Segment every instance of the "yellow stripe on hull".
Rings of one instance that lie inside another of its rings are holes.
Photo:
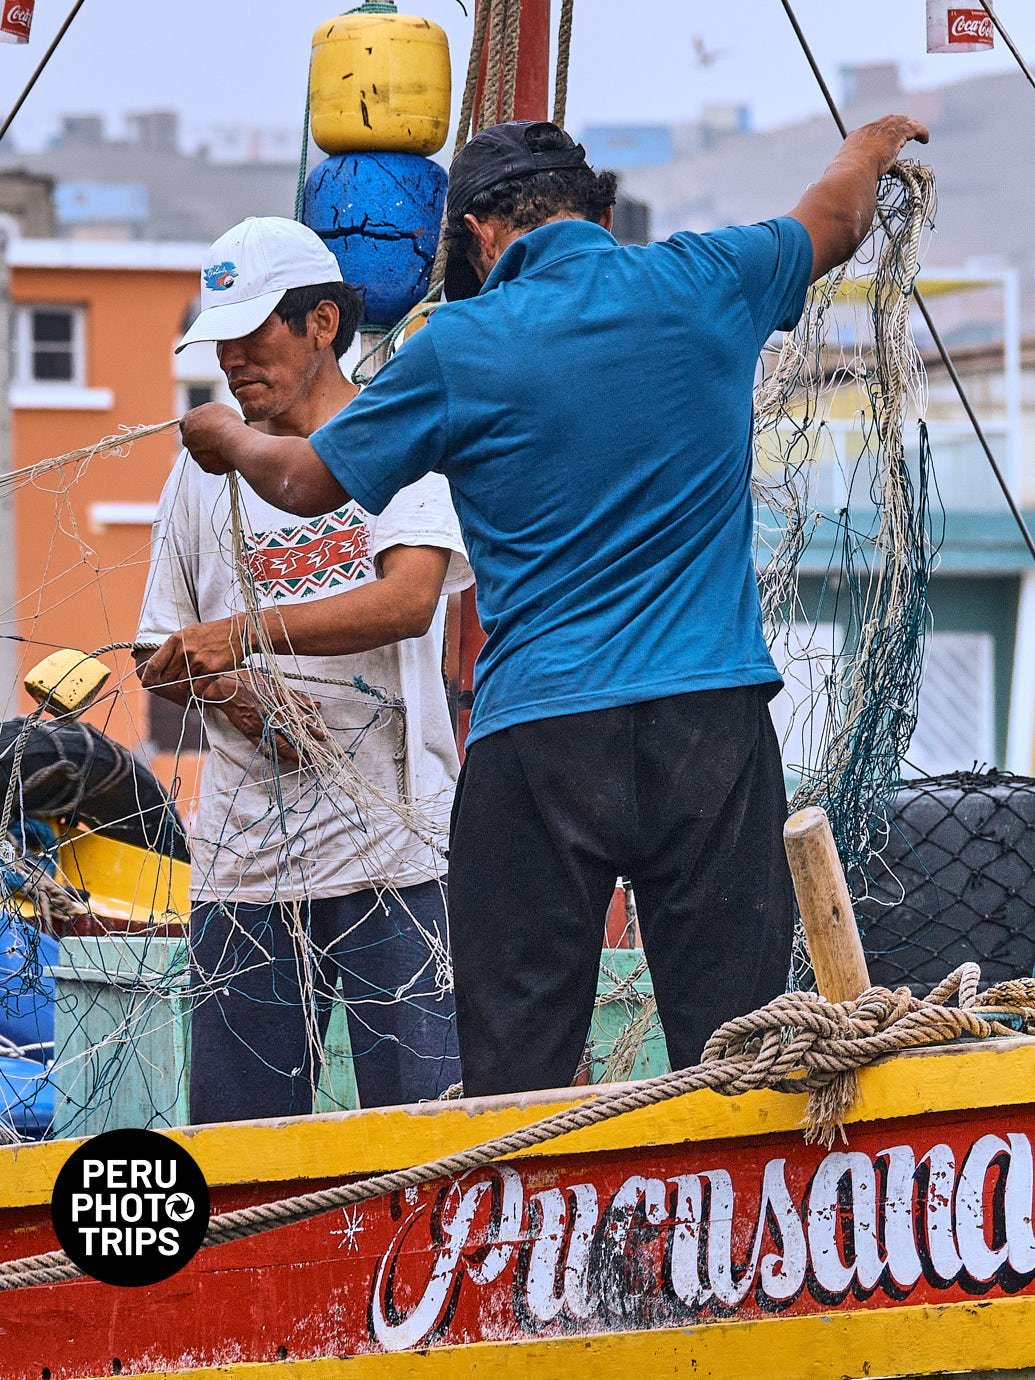
[[[553,1380],[625,1380],[629,1376],[693,1376],[693,1380],[852,1380],[856,1377],[961,1376],[1023,1371],[1032,1366],[1035,1353],[1035,1297],[1008,1300],[889,1309],[745,1323],[714,1323],[695,1327],[512,1343],[482,1343],[387,1355],[239,1364],[155,1373],[154,1380],[352,1380]]]
[[[211,1186],[349,1177],[420,1164],[485,1141],[596,1096],[599,1089],[560,1092],[332,1114],[272,1122],[231,1123],[172,1131],[171,1135],[190,1149]],[[846,1120],[856,1124],[924,1115],[1035,1103],[1035,1039],[1019,1037],[985,1044],[961,1044],[935,1051],[914,1051],[860,1071],[860,1100]],[[798,1130],[804,1125],[805,1097],[765,1092],[728,1098],[703,1090],[549,1142],[528,1153],[538,1156],[573,1155],[768,1135]],[[73,1147],[71,1140],[0,1148],[0,1209],[49,1203],[57,1173]]]

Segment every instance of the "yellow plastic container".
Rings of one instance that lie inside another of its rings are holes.
[[[144,925],[157,922],[167,925],[186,924],[190,909],[189,889],[190,867],[186,862],[95,833],[75,834],[60,843],[58,856],[59,880],[90,895],[90,907],[94,913],[109,920]]]
[[[328,154],[373,150],[429,155],[442,148],[448,136],[451,88],[450,60],[446,35],[438,25],[417,16],[372,11],[341,15],[321,25],[314,34],[310,84],[310,122],[314,142]]]

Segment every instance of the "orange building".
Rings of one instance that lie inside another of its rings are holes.
[[[223,394],[212,347],[197,347],[174,358],[173,348],[198,289],[198,272],[205,246],[181,243],[13,240],[9,247],[11,342],[10,394],[14,469],[82,447],[127,428],[170,420],[191,405]],[[157,499],[178,450],[178,435],[172,433],[141,441],[122,455],[105,454],[45,475],[16,491],[13,501],[13,565],[3,573],[5,597],[0,602],[1,631],[25,639],[6,662],[5,717],[25,711],[28,701],[20,687],[23,672],[58,645],[89,651],[133,638],[148,566],[150,528]],[[133,748],[154,758],[163,738],[161,709],[137,686],[128,652],[103,654],[116,671],[88,720]],[[171,758],[155,764],[168,780]]]

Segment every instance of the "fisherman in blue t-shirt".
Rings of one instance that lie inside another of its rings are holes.
[[[486,644],[478,660],[470,740],[452,817],[448,903],[463,1078],[468,1096],[567,1085],[575,1074],[590,1024],[606,909],[618,873],[632,878],[648,962],[673,1068],[694,1063],[713,1028],[781,993],[789,966],[793,901],[781,837],[786,807],[780,756],[767,705],[781,682],[763,638],[752,545],[752,384],[760,350],[772,332],[796,325],[808,285],[855,252],[874,216],[877,182],[909,139],[927,142],[927,130],[907,116],[888,116],[849,135],[836,159],[787,217],[643,246],[620,246],[610,234],[615,177],[588,168],[582,148],[548,122],[512,122],[482,131],[451,166],[447,208],[446,304],[394,356],[358,400],[307,440],[253,433],[230,410],[211,403],[184,418],[184,442],[204,470],[237,470],[267,500],[302,516],[326,512],[350,497],[377,514],[398,490],[434,469],[447,475],[475,575]],[[193,662],[181,672],[201,676],[226,667]]]

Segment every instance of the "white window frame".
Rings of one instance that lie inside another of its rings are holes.
[[[11,384],[15,389],[84,389],[86,385],[86,313],[84,307],[75,303],[38,301],[29,303],[17,303],[14,307],[14,331]],[[70,348],[72,360],[72,377],[66,380],[40,379],[33,374],[33,355],[37,347],[34,343],[32,326],[33,314],[38,311],[66,312],[71,316],[72,324]]]

